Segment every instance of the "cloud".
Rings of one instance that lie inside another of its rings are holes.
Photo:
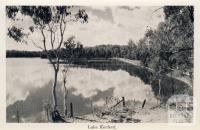
[[[88,23],[81,24],[80,22],[68,23],[64,38],[65,41],[72,35],[76,36],[76,39],[81,42],[85,46],[93,46],[103,44],[115,44],[122,45],[127,44],[128,39],[132,39],[135,41],[137,41],[143,37],[147,27],[148,26],[154,29],[156,29],[159,23],[164,20],[164,14],[162,8],[155,12],[154,11],[160,7],[156,6],[142,7],[128,7],[132,10],[124,9],[128,6],[118,7],[120,6],[112,6],[108,7],[102,6],[77,6],[77,10],[80,8],[85,9],[89,17]],[[35,50],[34,46],[30,44],[13,44],[14,41],[7,38],[6,47],[9,50],[13,49],[22,50]],[[42,38],[40,33],[37,33],[33,39],[37,41],[38,43],[42,42]],[[25,26],[26,24],[24,20],[22,25],[21,21],[19,25]],[[134,11],[131,9],[135,9]]]
[[[96,16],[100,19],[102,19],[108,21],[112,23],[114,23],[114,19],[112,11],[110,7],[106,7],[102,9],[96,9],[91,7],[87,7],[86,10],[90,12],[91,12],[91,14]]]

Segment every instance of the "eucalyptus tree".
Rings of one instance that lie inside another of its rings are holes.
[[[172,76],[173,73],[181,73],[178,75],[182,78],[184,73],[189,73],[189,81],[192,83],[187,85],[192,86],[193,74],[193,55],[194,47],[193,49],[194,37],[194,23],[193,25],[194,19],[193,12],[194,10],[192,6],[164,6],[163,9],[165,16],[165,20],[158,25],[157,29],[150,29],[146,32],[144,37],[138,42],[138,51],[140,60],[144,63],[144,65],[152,69],[154,73],[153,74],[153,81],[158,79],[158,97],[161,98],[163,93],[166,93],[162,89],[162,83],[161,85],[162,76],[167,74]]]
[[[7,6],[6,9],[6,16],[10,19],[11,19],[13,24],[9,27],[8,28],[8,36],[12,38],[17,42],[32,44],[46,53],[48,59],[53,68],[54,72],[54,81],[52,89],[53,105],[53,109],[55,110],[58,104],[57,101],[57,97],[56,90],[57,86],[58,74],[60,67],[61,54],[61,50],[64,45],[65,32],[67,31],[67,23],[79,22],[83,23],[87,23],[88,21],[88,16],[85,11],[86,10],[80,9],[76,8],[78,7],[68,6]],[[32,38],[34,34],[40,35],[41,36],[34,39],[32,39]],[[49,50],[53,51],[53,52],[55,56],[54,59],[50,54]],[[18,22],[23,26],[19,28],[19,24],[14,24]],[[29,20],[28,27],[27,24],[25,23],[27,19]],[[40,39],[38,41],[38,38],[42,38]]]

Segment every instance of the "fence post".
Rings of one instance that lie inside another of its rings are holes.
[[[106,102],[106,106],[108,109],[108,97],[106,97],[105,104]]]
[[[122,99],[123,107],[125,107],[125,98],[123,96]]]
[[[18,109],[16,115],[18,124],[20,121],[19,117],[20,119],[19,114],[19,112]]]
[[[71,114],[70,117],[73,117],[73,105],[71,101],[70,106],[70,110]]]
[[[49,112],[48,108],[46,108],[47,120],[50,121],[49,118]]]
[[[93,118],[94,116],[93,103],[91,98],[91,106],[92,112]]]
[[[143,102],[142,107],[143,109],[144,107],[146,102],[146,98]]]
[[[64,113],[65,111],[65,116],[69,116],[68,115],[67,105],[65,103],[65,109]]]

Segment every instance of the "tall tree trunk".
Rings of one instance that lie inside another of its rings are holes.
[[[54,78],[53,89],[53,93],[52,91],[53,95],[54,109],[54,111],[57,107],[57,98],[56,91],[57,81],[58,71],[54,69]]]

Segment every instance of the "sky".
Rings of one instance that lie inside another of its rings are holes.
[[[110,44],[125,45],[131,39],[136,42],[143,37],[146,30],[148,28],[156,29],[159,23],[164,20],[164,14],[162,8],[155,6],[146,6],[142,7],[136,6],[131,7],[127,6],[86,6],[82,7],[76,7],[76,9],[85,9],[89,17],[88,22],[83,24],[79,22],[73,23],[68,23],[66,31],[64,37],[65,40],[71,36],[75,36],[77,41],[79,41],[85,46],[93,46],[103,44]],[[16,43],[12,38],[11,40],[7,35],[6,40],[6,50],[29,50],[27,51],[35,50],[40,50],[30,43],[26,44],[22,43]],[[25,18],[26,20],[16,23],[11,22],[9,19],[6,19],[7,27],[8,27],[14,24],[23,27],[29,26],[32,22],[29,18]],[[36,33],[32,36],[32,40],[37,41],[40,45],[42,39],[41,34]]]

